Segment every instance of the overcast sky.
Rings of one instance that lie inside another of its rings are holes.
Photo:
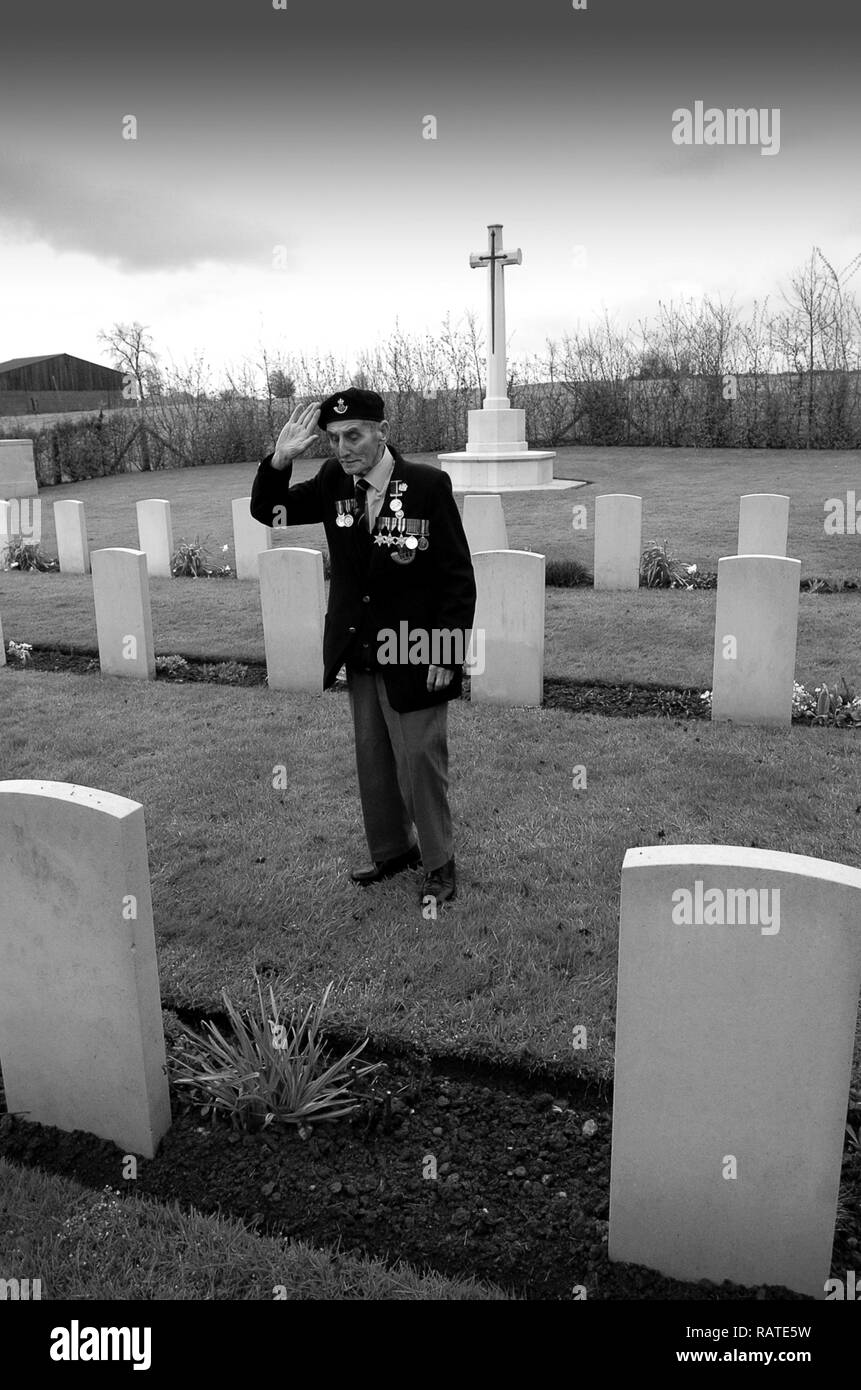
[[[816,243],[840,267],[861,250],[861,185],[858,178],[861,10],[843,0],[589,0],[584,11],[565,0],[444,0],[408,5],[402,0],[288,0],[281,11],[268,0],[151,0],[140,6],[105,0],[42,0],[5,12],[0,70],[0,358],[62,351],[105,361],[96,333],[116,321],[142,321],[165,357],[181,364],[201,350],[216,372],[261,354],[317,349],[347,360],[385,336],[397,317],[407,331],[435,330],[444,314],[485,313],[487,273],[469,269],[469,253],[485,249],[488,223],[503,223],[505,249],[522,247],[523,265],[505,271],[510,350],[524,353],[608,310],[622,325],[654,312],[658,300],[710,293],[748,302],[778,291]],[[672,140],[673,111],[705,107],[780,109],[779,152],[765,156],[759,146],[678,145]],[[436,117],[437,139],[422,138],[426,116]],[[137,140],[122,138],[127,115],[137,121]]]

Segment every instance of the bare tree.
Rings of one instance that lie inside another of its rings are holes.
[[[145,388],[153,378],[159,381],[158,356],[154,349],[146,327],[135,321],[132,325],[117,323],[108,331],[99,331],[97,339],[106,345],[112,356],[115,368],[124,372],[134,380],[139,402],[146,395]]]
[[[97,336],[98,340],[104,343],[112,354],[115,367],[130,376],[135,383],[137,403],[142,412],[138,431],[141,455],[141,467],[143,471],[151,471],[152,465],[147,432],[147,422],[143,412],[145,396],[158,393],[161,388],[161,378],[158,367],[158,356],[154,350],[146,327],[136,321],[131,324],[115,323],[108,332],[100,331]]]

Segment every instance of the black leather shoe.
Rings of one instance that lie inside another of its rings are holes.
[[[420,848],[416,845],[400,856],[352,871],[350,876],[353,882],[363,887],[392,877],[405,870],[418,867],[422,864]]]
[[[427,873],[424,877],[420,894],[420,904],[424,905],[424,898],[431,895],[440,903],[454,899],[456,894],[455,860],[453,856],[447,863]]]

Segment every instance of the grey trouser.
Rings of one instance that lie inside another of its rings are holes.
[[[354,725],[358,779],[366,837],[371,858],[378,863],[407,852],[418,840],[425,873],[446,863],[454,854],[451,816],[448,801],[447,701],[426,709],[398,714],[389,703],[382,675],[347,670],[347,680]]]

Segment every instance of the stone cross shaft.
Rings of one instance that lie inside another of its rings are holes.
[[[475,268],[487,268],[489,272],[489,326],[487,388],[483,408],[487,410],[507,409],[511,406],[507,396],[506,348],[503,267],[522,263],[522,252],[519,248],[512,252],[502,250],[502,224],[488,225],[488,252],[483,254],[476,253],[470,254],[470,267]]]

